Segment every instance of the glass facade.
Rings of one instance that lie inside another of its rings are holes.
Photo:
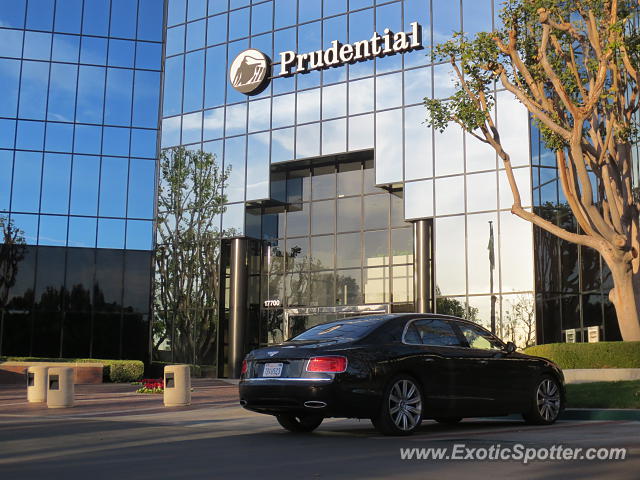
[[[27,246],[23,260],[17,265],[17,278],[5,301],[0,355],[76,356],[146,358],[151,266],[163,39],[164,2],[160,0],[19,0],[5,3],[0,10],[0,83],[3,93],[0,103],[0,218],[20,229]]]
[[[423,97],[446,98],[453,90],[448,65],[431,65],[426,54],[429,47],[461,29],[470,32],[492,29],[496,7],[491,0],[456,1],[432,0],[377,1],[369,0],[295,0],[210,2],[177,0],[168,2],[167,51],[163,106],[162,148],[183,144],[214,153],[232,172],[226,193],[230,205],[221,220],[221,229],[233,228],[251,237],[250,216],[244,205],[277,199],[273,168],[284,169],[304,161],[315,165],[327,156],[373,149],[375,169],[364,188],[382,187],[400,191],[405,203],[405,221],[434,217],[436,294],[441,297],[440,310],[450,311],[451,302],[467,316],[489,322],[492,292],[497,298],[497,317],[508,316],[518,304],[532,304],[534,288],[532,226],[510,215],[512,199],[504,172],[493,151],[453,126],[441,134],[424,127]],[[423,49],[286,77],[277,76],[278,64],[274,68],[274,77],[265,90],[251,98],[233,89],[228,79],[228,66],[243,49],[255,48],[279,63],[279,53],[288,50],[300,53],[329,48],[333,39],[347,44],[370,38],[375,30],[410,31],[412,21],[422,25]],[[528,147],[528,120],[524,107],[504,92],[497,92],[496,115],[506,147],[511,153],[525,206],[531,208],[531,170]],[[491,271],[488,250],[490,221],[495,231],[495,268]],[[304,203],[301,211],[287,213],[293,218],[313,218]],[[365,245],[349,254],[361,258]],[[282,296],[287,296],[284,276]],[[312,242],[300,248],[312,248]],[[492,271],[494,288],[490,288]]]
[[[612,282],[599,256],[546,235],[510,213],[512,197],[501,162],[494,151],[453,125],[442,133],[425,127],[424,97],[445,99],[454,91],[449,65],[429,63],[428,49],[460,30],[473,33],[494,28],[501,0],[14,0],[0,11],[0,222],[20,228],[25,240],[14,281],[1,299],[0,355],[76,356],[150,358],[150,303],[158,150],[180,145],[211,152],[231,174],[224,191],[228,202],[214,229],[249,239],[248,345],[271,343],[314,322],[378,308],[393,312],[414,309],[414,222],[429,219],[432,254],[430,265],[433,310],[463,316],[488,325],[493,313],[500,335],[537,321],[538,342],[561,341],[563,330],[601,324],[606,339],[619,338],[606,294]],[[559,223],[577,229],[563,203],[552,156],[542,148],[536,132],[530,132],[527,111],[509,93],[496,90],[495,116],[505,149],[510,153],[523,203]],[[289,76],[278,76],[281,51],[305,53],[329,48],[334,40],[346,45],[371,38],[373,33],[411,31],[413,21],[421,24],[422,48]],[[250,97],[235,90],[229,81],[229,67],[239,53],[252,47],[273,59],[273,77],[261,93]],[[228,289],[221,296],[220,322],[229,320],[229,265],[219,272]],[[223,361],[229,331],[220,326],[215,355]],[[265,307],[264,301],[280,301],[278,308]]]
[[[576,341],[587,341],[587,328],[600,326],[600,338],[606,341],[621,340],[614,307],[607,296],[613,286],[611,272],[599,254],[592,249],[568,243],[536,227],[534,231],[535,246],[536,309],[539,343],[566,342],[566,330],[575,330]],[[532,150],[534,209],[541,216],[570,231],[579,232],[579,228],[560,186],[555,155],[545,147],[536,128],[532,127]],[[634,150],[634,162],[637,168],[637,146]]]
[[[386,311],[413,311],[413,228],[404,220],[402,191],[387,191],[373,186],[373,165],[372,152],[365,152],[358,160],[338,161],[329,157],[316,166],[288,169],[272,176],[272,191],[281,190],[282,206],[247,207],[246,236],[264,241],[262,248],[257,249],[249,279],[254,297],[253,308],[260,309],[260,300],[282,300],[281,307],[292,310],[307,307],[339,307],[333,314],[326,309],[323,314],[303,315],[299,310],[289,326],[293,335],[315,323],[334,320],[340,311],[350,311],[349,307],[376,306]],[[284,325],[272,322],[261,322],[254,341],[255,345],[269,343],[285,330]],[[269,312],[263,310],[262,318],[269,318]]]

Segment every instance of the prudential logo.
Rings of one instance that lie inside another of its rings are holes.
[[[242,93],[249,95],[260,93],[267,84],[268,76],[270,69],[270,60],[265,54],[255,49],[249,49],[240,53],[235,59],[231,65],[229,73],[230,82],[235,89]]]

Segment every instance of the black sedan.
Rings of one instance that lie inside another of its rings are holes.
[[[281,344],[251,351],[243,362],[240,384],[240,404],[246,409],[275,416],[282,427],[295,432],[311,432],[327,417],[369,418],[380,432],[390,435],[407,435],[413,433],[425,418],[452,424],[465,417],[496,416],[521,413],[526,421],[533,424],[551,424],[559,417],[565,402],[564,378],[560,369],[548,360],[515,352],[515,345],[510,342],[506,344],[477,324],[454,317],[431,314],[393,314],[346,319],[316,326]]]

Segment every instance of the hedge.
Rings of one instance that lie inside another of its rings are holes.
[[[640,368],[640,342],[608,342],[586,343],[557,343],[540,345],[527,348],[524,353],[550,359],[563,369],[618,368]]]
[[[137,360],[123,360],[101,359],[78,359],[56,358],[24,357],[0,357],[0,361],[37,362],[57,362],[80,363],[99,363],[103,364],[103,380],[117,383],[126,382],[130,382],[139,380],[143,377],[144,371],[144,362]]]
[[[206,365],[188,364],[190,368],[190,375],[194,378],[207,378],[216,377],[217,369],[215,365]],[[153,377],[162,377],[165,366],[172,365],[177,365],[181,363],[177,362],[169,362],[153,361],[148,367],[149,372],[148,376]]]

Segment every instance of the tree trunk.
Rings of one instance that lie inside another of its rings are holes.
[[[623,341],[640,341],[640,273],[634,273],[631,264],[621,261],[615,262],[607,262],[612,273],[614,284],[614,288],[609,292],[609,297],[615,308],[618,320],[619,327]]]

